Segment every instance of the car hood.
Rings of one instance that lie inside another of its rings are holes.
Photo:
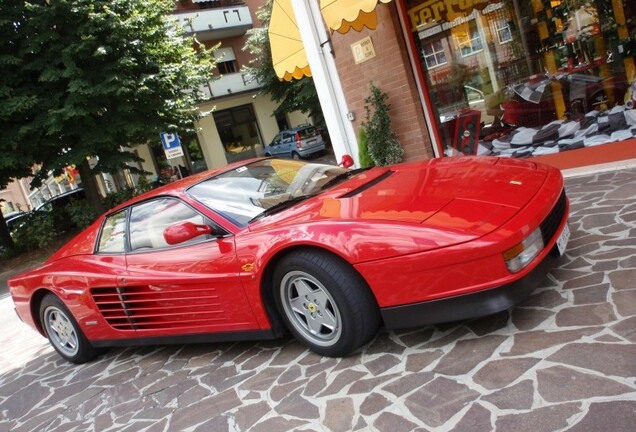
[[[410,226],[423,233],[444,232],[444,240],[433,247],[439,247],[460,243],[485,235],[503,224],[527,204],[545,182],[548,168],[531,162],[492,158],[463,157],[438,159],[383,168],[375,168],[356,176],[323,194],[319,198],[300,205],[298,211],[270,218],[269,227],[310,222],[331,221],[362,222],[371,227],[381,225],[386,233],[387,226],[398,224],[402,227]]]
[[[343,197],[350,199],[355,212],[352,216],[361,219],[419,223],[432,228],[440,228],[475,235],[483,235],[504,223],[525,205],[534,196],[545,181],[546,169],[535,164],[504,159],[467,157],[438,159],[416,164],[407,164],[394,169],[390,168],[373,180],[346,193]]]

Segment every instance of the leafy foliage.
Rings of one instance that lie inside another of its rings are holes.
[[[379,166],[384,166],[397,163],[402,160],[404,152],[399,141],[394,133],[391,129],[391,120],[389,114],[390,106],[386,101],[388,95],[380,90],[380,88],[371,83],[371,94],[365,100],[365,120],[362,124],[365,130],[367,138],[368,151],[375,164]]]
[[[23,222],[13,230],[13,235],[16,251],[24,251],[38,248],[39,249],[45,248],[52,243],[55,238],[59,233],[55,225],[55,216],[49,212],[31,212],[25,217]]]
[[[368,146],[368,142],[366,133],[365,128],[361,127],[358,132],[359,142],[359,156],[358,154],[359,159],[360,167],[363,168],[374,166],[374,162],[369,153]]]
[[[109,209],[114,207],[132,198],[137,195],[136,189],[128,187],[117,191],[108,193],[104,199],[105,208]]]
[[[88,227],[96,220],[99,215],[85,200],[75,200],[67,205],[64,209],[67,214],[71,224],[79,229],[83,229]]]
[[[273,112],[276,115],[298,110],[312,118],[315,124],[321,126],[325,124],[318,96],[312,78],[306,77],[289,82],[280,80],[274,71],[268,33],[268,26],[271,15],[272,5],[272,0],[268,0],[256,13],[257,17],[263,26],[248,30],[249,36],[244,49],[255,57],[245,69],[256,80],[263,85],[263,91],[279,104],[278,108]]]
[[[113,172],[140,158],[126,147],[157,140],[160,131],[190,132],[198,115],[196,110],[197,92],[193,91],[210,78],[214,62],[212,52],[200,44],[194,49],[195,39],[184,37],[183,28],[165,18],[174,10],[174,0],[3,0],[0,4],[0,91],[0,126],[6,151],[0,152],[0,190],[12,179],[31,175],[31,167],[36,163],[42,165],[33,180],[36,186],[53,171],[57,176],[66,165],[75,164],[80,171],[89,202],[100,211],[101,204],[92,176],[99,172]],[[97,165],[91,168],[86,161],[90,157],[96,157]],[[132,172],[139,171],[133,166],[125,166]],[[3,235],[0,242],[6,244],[7,238]]]
[[[195,88],[208,79],[214,64],[210,52],[200,45],[196,51],[192,47],[193,40],[184,38],[176,23],[168,23],[165,17],[173,10],[174,0],[34,0],[30,2],[3,2],[0,16],[13,11],[11,22],[2,21],[3,34],[11,34],[10,42],[3,42],[3,63],[11,66],[3,71],[2,88],[8,100],[0,115],[0,126],[10,134],[8,141],[15,148],[25,150],[28,161],[44,164],[36,177],[45,178],[50,170],[58,171],[72,162],[79,166],[88,157],[96,156],[100,159],[94,171],[112,172],[139,158],[132,152],[123,150],[122,146],[156,140],[159,132],[165,130],[192,129],[192,121],[197,117]]]

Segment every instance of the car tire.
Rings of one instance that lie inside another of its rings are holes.
[[[292,155],[292,159],[296,160],[300,160],[301,158],[300,154],[296,152],[292,152],[291,157]]]
[[[57,351],[60,356],[73,363],[79,364],[88,362],[93,359],[98,355],[98,351],[91,345],[84,335],[76,320],[61,300],[53,294],[47,294],[43,299],[40,305],[40,319],[46,336],[53,347]]]
[[[291,333],[302,343],[318,354],[331,357],[340,357],[348,355],[370,340],[375,335],[380,322],[379,309],[370,289],[364,280],[348,263],[324,251],[304,250],[289,254],[280,261],[273,274],[274,288],[274,297],[279,311]]]

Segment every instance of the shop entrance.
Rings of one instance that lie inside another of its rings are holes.
[[[226,158],[228,163],[247,159],[257,157],[257,149],[262,150],[263,143],[254,112],[252,106],[248,104],[227,109],[213,112],[213,117],[225,152]]]
[[[413,58],[419,59],[414,66],[422,80],[429,118],[437,127],[437,136],[445,155],[478,154],[517,157],[539,156],[636,138],[636,91],[634,58],[636,54],[636,3],[629,0],[503,0],[499,1],[401,0],[405,18],[416,52]]]

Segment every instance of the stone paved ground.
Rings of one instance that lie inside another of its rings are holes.
[[[383,332],[360,353],[341,360],[318,357],[290,340],[253,343],[177,346],[136,349],[114,349],[94,363],[75,367],[61,360],[41,337],[16,320],[8,297],[0,302],[0,431],[331,431],[532,431],[633,431],[636,423],[636,168],[569,179],[566,187],[572,203],[572,238],[562,263],[527,301],[514,310],[472,321],[399,332]]]

